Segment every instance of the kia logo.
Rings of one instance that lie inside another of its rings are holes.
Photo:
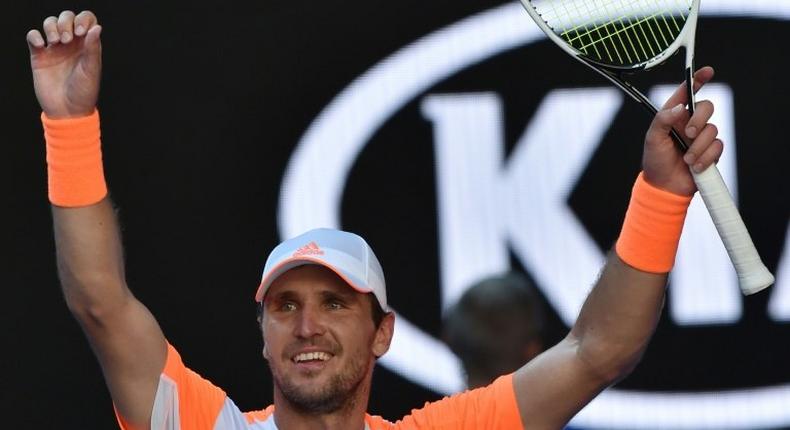
[[[487,275],[509,270],[511,251],[535,279],[546,298],[564,323],[571,326],[604,261],[604,254],[568,206],[568,198],[618,112],[628,102],[619,90],[601,83],[598,88],[556,88],[546,94],[507,158],[501,129],[504,101],[496,92],[424,93],[434,85],[493,56],[543,40],[545,35],[531,22],[520,4],[510,3],[471,17],[430,34],[381,61],[350,84],[315,118],[294,150],[282,182],[278,212],[279,233],[284,240],[316,227],[341,228],[340,206],[349,173],[373,134],[405,105],[417,100],[422,118],[432,126],[436,170],[442,307],[451,306],[469,284]],[[790,383],[765,387],[731,390],[670,393],[615,389],[605,391],[573,419],[573,424],[593,428],[636,428],[715,429],[790,425]],[[727,257],[716,236],[702,202],[693,202],[685,229],[671,281],[668,311],[673,323],[686,327],[737,325],[742,316],[742,299]],[[379,363],[410,380],[441,393],[453,393],[464,389],[460,361],[440,342],[398,314],[393,345]],[[737,189],[735,90],[724,82],[707,86],[703,95],[718,106],[713,122],[720,124],[720,134],[729,147],[718,166],[733,191]],[[729,0],[704,0],[701,10],[703,18],[745,17],[768,20],[790,20],[790,2],[783,0],[752,2]],[[786,248],[776,270],[777,282],[770,292],[767,315],[773,322],[790,322],[790,253]],[[661,102],[673,87],[660,85],[648,89],[651,99]],[[461,188],[455,178],[474,177]],[[583,119],[566,112],[585,112]]]

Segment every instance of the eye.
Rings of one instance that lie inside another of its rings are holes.
[[[293,302],[284,302],[280,305],[279,309],[280,311],[289,312],[295,311],[297,307],[296,306]]]
[[[333,300],[334,301],[329,301],[326,305],[328,309],[333,310],[339,310],[344,308],[344,304],[343,303],[339,301]]]

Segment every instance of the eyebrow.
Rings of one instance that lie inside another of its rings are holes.
[[[356,296],[355,292],[351,291],[344,291],[340,292],[327,290],[323,290],[320,294],[324,300],[334,299],[339,300],[346,302],[353,302]]]
[[[347,302],[355,300],[357,293],[352,290],[349,289],[340,291],[330,290],[322,290],[319,294],[323,300],[332,299],[339,299]],[[287,290],[275,294],[267,298],[270,300],[277,301],[286,301],[290,300],[299,301],[299,294],[292,290]]]
[[[272,295],[268,295],[265,301],[270,302],[285,301],[292,300],[296,300],[298,297],[296,293],[292,291],[283,291]]]

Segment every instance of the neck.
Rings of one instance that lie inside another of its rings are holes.
[[[304,410],[294,406],[282,393],[275,385],[274,398],[274,417],[278,430],[363,430],[365,426],[364,420],[367,408],[371,384],[370,375],[359,386],[347,403],[337,410],[329,413],[317,413]]]

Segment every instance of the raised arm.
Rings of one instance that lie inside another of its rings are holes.
[[[686,102],[685,86],[681,86],[655,117],[646,135],[643,160],[643,176],[637,181],[622,234],[616,249],[611,252],[600,278],[586,300],[575,324],[566,338],[517,371],[514,376],[515,391],[522,420],[528,429],[560,429],[585,405],[604,389],[627,375],[639,361],[658,322],[664,301],[667,273],[672,264],[686,208],[696,189],[688,167],[700,171],[716,161],[722,153],[722,143],[716,138],[717,128],[708,122],[713,112],[713,105],[707,101],[699,103],[695,115],[690,120],[682,104]],[[677,149],[669,134],[672,126],[683,131],[694,142],[685,157]],[[713,70],[708,67],[696,72],[695,85],[698,89],[712,78]],[[654,224],[667,230],[659,233],[643,228]],[[659,255],[639,255],[644,249],[657,249]],[[633,246],[636,238],[640,241],[638,248]],[[641,232],[648,232],[648,237],[640,237]]]
[[[48,17],[43,24],[43,33],[32,29],[27,35],[36,95],[42,108],[47,145],[50,198],[52,205],[58,269],[64,295],[69,308],[82,327],[102,367],[106,381],[118,411],[134,428],[147,429],[160,374],[164,366],[167,351],[164,337],[154,317],[131,293],[125,282],[122,245],[116,218],[111,202],[107,195],[102,171],[96,106],[101,70],[100,26],[92,12],[73,13],[67,10],[56,17]]]

